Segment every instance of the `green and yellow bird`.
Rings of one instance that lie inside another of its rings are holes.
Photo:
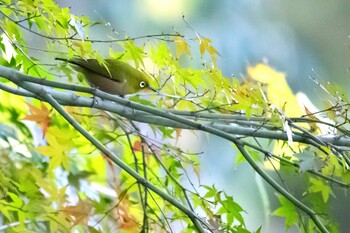
[[[149,79],[146,74],[138,70],[126,63],[115,59],[105,59],[105,65],[101,64],[95,59],[89,59],[75,58],[71,59],[61,58],[56,58],[56,60],[64,61],[72,64],[74,69],[79,72],[83,74],[84,78],[87,80],[90,85],[108,93],[121,96],[138,92],[147,89],[154,91],[157,91],[149,85]]]

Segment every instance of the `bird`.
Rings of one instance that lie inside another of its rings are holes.
[[[151,90],[157,92],[154,88],[149,85],[149,79],[147,75],[128,64],[117,59],[105,59],[104,64],[99,62],[95,59],[85,59],[78,57],[70,59],[57,57],[55,60],[63,61],[72,64],[74,69],[78,72],[80,72],[88,82],[90,86],[97,88],[102,91],[115,95],[124,96],[128,94],[132,94],[146,89]]]

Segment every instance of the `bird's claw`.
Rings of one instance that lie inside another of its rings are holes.
[[[94,87],[92,91],[93,96],[93,100],[91,105],[90,108],[92,108],[96,105],[94,104],[98,104],[98,101],[96,97],[96,90],[99,88]]]

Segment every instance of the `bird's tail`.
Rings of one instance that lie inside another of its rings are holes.
[[[55,60],[63,61],[77,66],[78,67],[82,67],[88,69],[90,68],[88,67],[87,67],[85,63],[86,63],[85,60],[74,59],[70,59],[64,58],[56,57]]]
[[[63,61],[68,62],[69,62],[69,60],[65,58],[56,57],[55,60]]]

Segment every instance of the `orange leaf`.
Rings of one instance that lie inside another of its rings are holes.
[[[40,126],[42,129],[44,137],[46,133],[51,119],[50,112],[51,114],[52,110],[49,110],[42,102],[40,109],[28,103],[27,104],[32,114],[25,117],[21,120],[28,120],[37,122]]]
[[[142,144],[140,140],[136,141],[135,141],[133,146],[133,150],[136,151],[142,151]]]
[[[136,219],[131,215],[130,214],[128,203],[125,203],[125,200],[118,205],[118,206],[115,213],[118,224],[121,230],[128,230],[132,232],[137,232],[139,229],[139,225]]]
[[[62,211],[67,217],[67,218],[72,220],[74,225],[82,224],[86,224],[88,221],[89,217],[91,214],[92,207],[92,203],[88,201],[79,200],[79,202],[77,205],[73,206],[69,206],[65,207]]]

